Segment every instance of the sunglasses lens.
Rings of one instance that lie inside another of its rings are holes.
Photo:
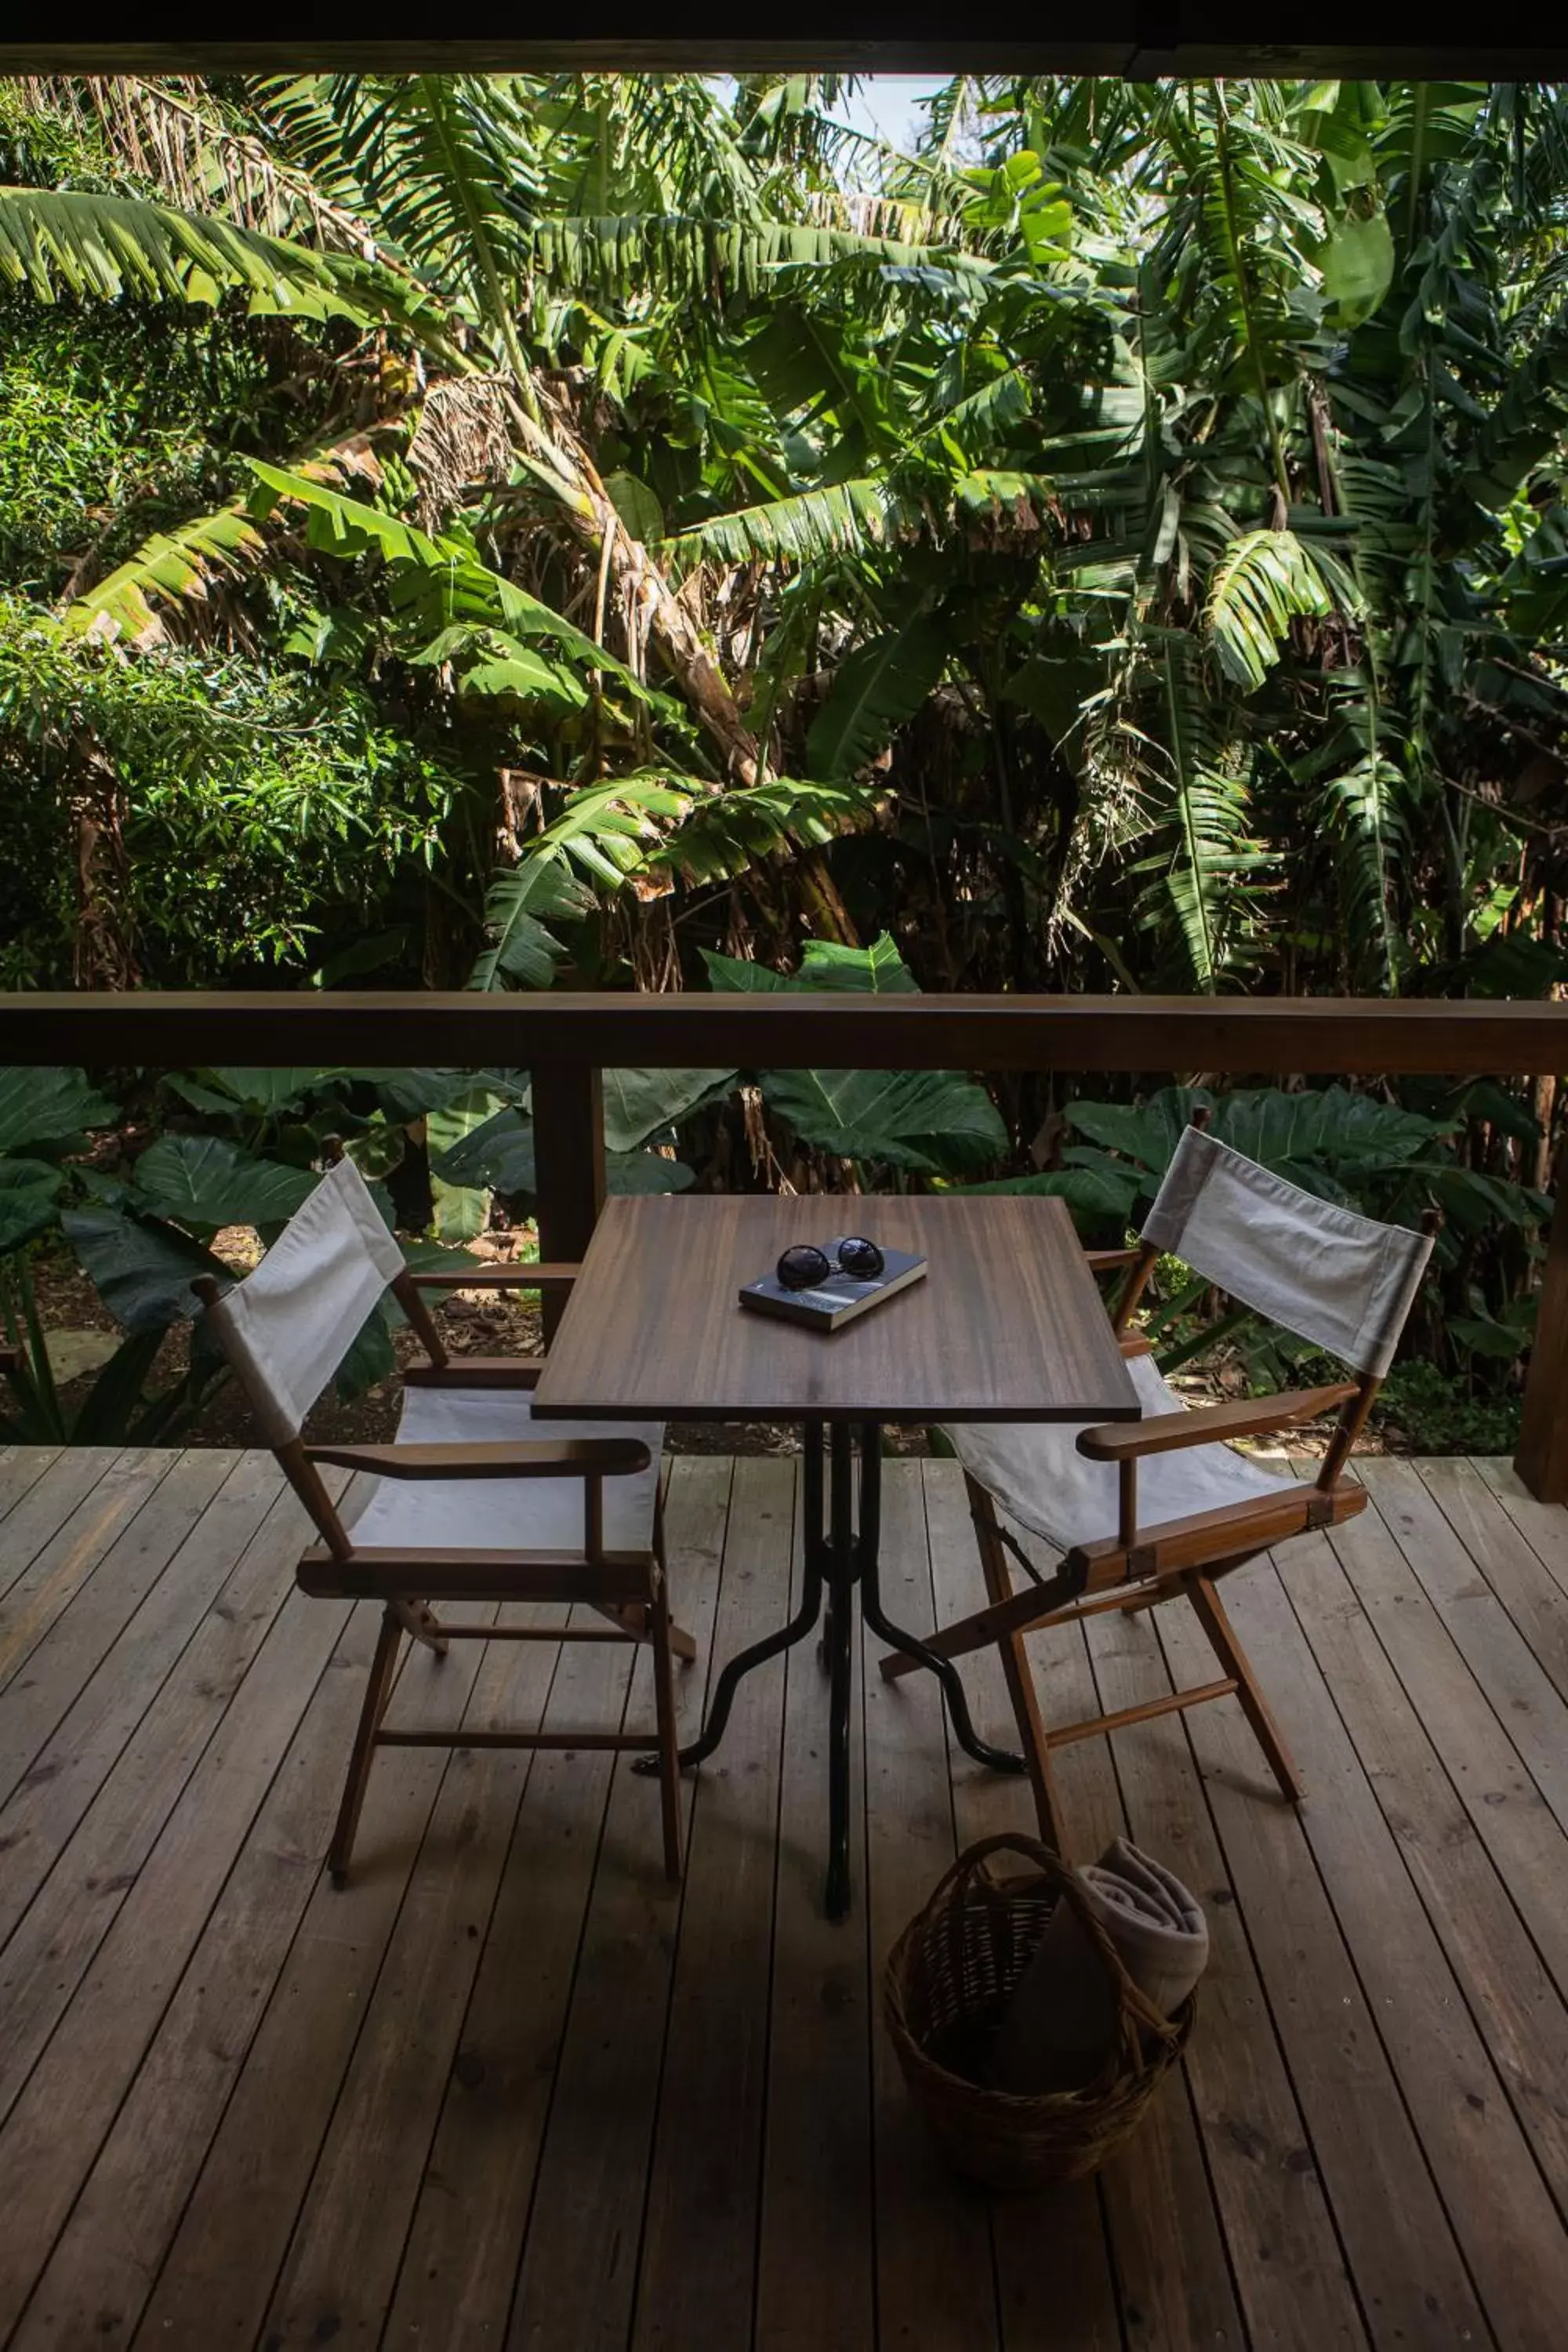
[[[807,1288],[826,1280],[831,1272],[829,1262],[823,1251],[813,1245],[795,1245],[785,1250],[777,1261],[776,1276],[782,1286],[792,1290]]]
[[[842,1271],[857,1278],[868,1279],[884,1271],[885,1261],[882,1251],[876,1244],[863,1237],[852,1235],[840,1243],[837,1253],[838,1264]]]

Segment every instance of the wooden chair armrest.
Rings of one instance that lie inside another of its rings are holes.
[[[435,1291],[482,1288],[533,1290],[554,1292],[569,1289],[581,1272],[581,1265],[565,1263],[539,1263],[508,1267],[488,1266],[476,1260],[472,1270],[418,1272],[410,1276],[416,1288]]]
[[[1083,1252],[1084,1260],[1091,1271],[1097,1273],[1127,1267],[1138,1263],[1142,1253],[1138,1247],[1115,1250],[1087,1250]]]
[[[1286,1392],[1206,1408],[1151,1416],[1136,1423],[1104,1425],[1081,1432],[1077,1449],[1089,1459],[1116,1462],[1250,1435],[1263,1434],[1314,1418],[1361,1394],[1358,1383],[1339,1383],[1308,1391]]]
[[[552,1443],[501,1443],[415,1444],[388,1446],[313,1445],[304,1448],[308,1460],[402,1479],[545,1478],[563,1476],[633,1475],[647,1468],[651,1458],[647,1444],[631,1437],[609,1437],[591,1439],[559,1439]]]
[[[443,1365],[412,1362],[403,1368],[402,1380],[405,1387],[487,1388],[509,1390],[526,1390],[536,1386],[544,1368],[543,1357],[453,1356]]]

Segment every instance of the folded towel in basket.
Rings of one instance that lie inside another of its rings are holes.
[[[1117,2045],[1119,1990],[1071,1902],[1058,1900],[1042,1940],[1014,1990],[991,2053],[986,2076],[992,2087],[1023,2095],[1072,2089],[1094,2080]],[[1161,2015],[1171,2017],[1194,1989],[1209,1958],[1206,1920],[1195,1898],[1169,1870],[1121,1837],[1098,1860],[1075,1873],[1089,1910],[1104,1928],[1130,1978]]]

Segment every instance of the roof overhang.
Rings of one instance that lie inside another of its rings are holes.
[[[1359,7],[1331,0],[1281,16],[1260,39],[1260,10],[1228,0],[1103,0],[1092,11],[1023,9],[993,0],[884,6],[803,5],[778,11],[778,30],[742,37],[732,14],[695,5],[666,12],[604,0],[577,13],[578,38],[542,31],[517,9],[466,8],[463,37],[435,38],[423,31],[366,38],[357,9],[250,9],[243,37],[218,37],[212,9],[121,9],[101,30],[62,33],[61,12],[34,0],[14,0],[0,43],[0,72],[160,73],[332,69],[363,71],[594,70],[947,72],[981,71],[1151,77],[1247,76],[1498,80],[1568,78],[1568,21],[1557,11],[1508,0],[1467,16],[1370,0]]]

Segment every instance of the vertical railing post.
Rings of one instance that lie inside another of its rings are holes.
[[[531,1100],[536,1165],[536,1199],[541,1257],[548,1261],[576,1261],[584,1255],[604,1202],[605,1183],[601,1074],[597,1068],[579,1064],[536,1065],[531,1073]],[[542,1310],[547,1342],[558,1323],[563,1301],[548,1298]]]
[[[1543,1502],[1568,1503],[1568,1142],[1565,1139],[1557,1160],[1553,1214],[1525,1392],[1515,1471],[1533,1496]]]

